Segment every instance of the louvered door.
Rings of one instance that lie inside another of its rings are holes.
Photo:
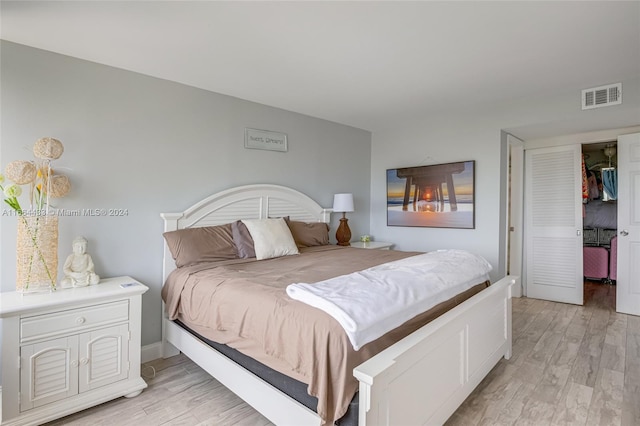
[[[78,393],[78,370],[77,366],[78,342],[78,336],[69,336],[71,337],[57,339],[35,344],[28,345],[21,347],[21,362],[22,372],[21,376],[20,411],[24,411],[70,397]]]
[[[566,146],[526,150],[525,194],[526,284],[527,296],[542,299],[582,305],[583,301],[582,225],[581,202],[581,145]]]
[[[79,392],[83,392],[113,383],[127,378],[129,369],[128,358],[128,333],[128,324],[124,324],[117,326],[111,327],[79,335]]]

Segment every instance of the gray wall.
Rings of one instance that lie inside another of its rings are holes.
[[[525,141],[538,138],[640,125],[640,75],[623,78],[612,77],[611,81],[623,83],[624,101],[622,105],[583,111],[580,106],[580,90],[576,89],[560,93],[542,94],[537,98],[521,99],[499,104],[466,105],[455,111],[443,111],[426,117],[408,117],[403,121],[374,132],[372,142],[371,187],[371,234],[375,239],[396,242],[396,249],[425,251],[443,248],[458,248],[470,250],[483,256],[494,265],[492,279],[503,277],[505,264],[505,194],[507,173],[505,151],[502,140],[504,130]],[[462,229],[393,227],[386,225],[386,169],[460,161],[475,160],[475,193],[476,197],[475,212],[476,225],[474,230]],[[609,82],[594,82],[594,87]]]
[[[60,219],[59,259],[62,263],[71,250],[71,240],[78,235],[84,235],[89,241],[89,251],[101,276],[130,275],[149,286],[151,290],[143,296],[142,344],[146,345],[161,340],[162,230],[161,212],[181,211],[208,195],[233,186],[256,183],[268,183],[286,185],[305,193],[325,207],[331,207],[334,192],[354,192],[356,212],[349,215],[353,236],[369,232],[371,136],[370,132],[130,72],[3,41],[1,45],[1,123],[0,164],[2,169],[14,159],[32,159],[31,147],[38,138],[51,135],[65,143],[65,153],[53,166],[71,177],[73,187],[69,196],[57,202],[57,207],[68,209],[97,208],[125,208],[130,213],[125,217],[69,217]],[[14,290],[16,218],[0,216],[1,291]],[[285,153],[244,149],[244,127],[281,131],[288,134],[289,151]],[[332,237],[339,219],[336,214],[332,222]]]
[[[27,150],[38,137],[53,136],[63,140],[67,150],[59,163],[73,179],[73,192],[59,204],[66,208],[106,207],[129,208],[128,218],[68,218],[61,220],[60,258],[66,257],[73,237],[83,233],[88,239],[98,272],[104,276],[128,274],[148,284],[152,290],[144,296],[143,345],[160,340],[160,301],[162,241],[159,212],[180,210],[211,193],[236,185],[260,182],[284,184],[306,193],[323,205],[330,206],[334,192],[354,192],[357,211],[349,216],[354,237],[369,232],[378,240],[394,242],[399,250],[422,250],[450,247],[470,249],[486,257],[495,266],[494,279],[500,274],[504,235],[501,224],[505,161],[501,147],[502,130],[525,140],[640,124],[640,78],[612,76],[612,81],[623,81],[624,105],[581,112],[578,90],[542,95],[535,99],[523,99],[499,105],[472,105],[456,111],[446,111],[427,117],[409,115],[373,135],[368,132],[104,66],[3,42],[1,53],[1,122],[0,165],[5,166],[10,160],[31,156]],[[476,230],[390,227],[386,225],[386,169],[390,168],[466,160],[476,160]],[[243,149],[243,127],[263,128],[289,133],[290,149],[287,154]],[[0,248],[2,291],[12,290],[15,271],[15,220],[0,217]]]

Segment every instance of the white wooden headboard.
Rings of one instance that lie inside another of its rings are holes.
[[[243,219],[258,219],[288,216],[292,219],[309,222],[322,222],[329,223],[332,210],[321,206],[305,194],[284,186],[265,184],[257,184],[231,188],[212,195],[199,202],[180,213],[162,213],[161,216],[164,220],[164,232],[194,227],[215,226]],[[163,282],[176,266],[165,242],[164,246],[163,269]]]

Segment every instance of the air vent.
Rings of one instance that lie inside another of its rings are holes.
[[[622,103],[622,84],[620,83],[582,90],[582,108],[583,110],[620,104]]]

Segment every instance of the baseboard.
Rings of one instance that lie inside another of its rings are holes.
[[[512,297],[520,298],[523,296],[521,287],[518,285],[519,286],[514,286],[512,290]]]
[[[512,296],[512,297],[516,297],[519,298],[524,296],[523,288],[522,283],[522,278],[519,276],[514,276],[515,280],[515,283],[511,286]]]
[[[149,345],[142,346],[141,351],[141,363],[145,363],[162,357],[162,342],[157,342]]]

